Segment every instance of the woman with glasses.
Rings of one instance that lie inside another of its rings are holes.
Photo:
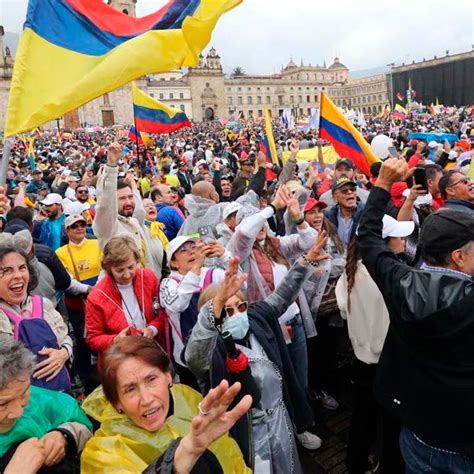
[[[215,257],[214,262],[219,266],[226,266],[231,257],[230,253],[225,251],[224,247],[215,240],[210,240],[206,243],[193,236],[179,236],[171,241],[168,248],[167,255],[171,272],[168,278],[162,280],[160,290],[160,303],[167,313],[174,345],[173,356],[176,371],[180,377],[180,381],[195,388],[199,388],[194,377],[186,367],[184,356],[184,349],[189,336],[196,322],[198,314],[197,304],[202,290],[214,282],[219,282],[223,281],[225,273],[221,268],[211,268],[204,266],[205,259]]]
[[[159,315],[158,293],[159,289],[159,280],[151,269],[147,268],[143,269],[139,266],[141,254],[132,237],[123,234],[110,239],[104,247],[101,265],[106,274],[94,287],[89,294],[85,304],[86,342],[91,350],[98,353],[98,367],[100,373],[102,353],[111,346],[114,341],[129,335],[140,335],[151,339],[156,338],[164,345],[164,324]]]
[[[254,472],[280,474],[302,473],[295,442],[295,431],[303,435],[313,422],[312,412],[305,393],[301,390],[280,328],[279,317],[295,300],[305,280],[323,260],[330,258],[320,253],[327,240],[323,231],[312,248],[295,262],[272,294],[259,301],[248,303],[242,289],[247,274],[238,277],[239,257],[231,259],[223,284],[211,286],[204,291],[199,301],[200,309],[198,320],[191,334],[186,350],[186,360],[190,368],[197,377],[203,390],[217,386],[222,378],[233,382],[233,371],[230,365],[223,334],[229,332],[238,348],[247,356],[250,371],[261,399],[251,409],[248,416],[239,420],[230,432],[240,446],[247,464]],[[242,382],[242,394],[251,389]]]
[[[79,282],[74,289],[76,293],[66,292],[64,301],[68,312],[69,319],[73,327],[76,339],[76,352],[74,366],[87,391],[90,378],[92,370],[91,359],[91,353],[85,341],[85,299],[97,281],[101,268],[101,253],[97,239],[86,239],[86,218],[81,214],[72,214],[65,219],[65,230],[69,240],[68,244],[63,246],[56,250],[57,255],[71,276]]]

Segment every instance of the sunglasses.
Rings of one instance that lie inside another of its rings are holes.
[[[471,182],[470,178],[466,177],[463,178],[452,184],[446,187],[453,187],[460,183],[465,184],[469,184]]]
[[[227,316],[230,317],[237,313],[237,312],[241,313],[246,311],[248,307],[248,302],[244,301],[244,302],[239,303],[236,308],[230,307],[224,307]]]
[[[75,223],[70,226],[71,229],[86,228],[86,222],[82,221],[80,221]]]
[[[76,192],[79,194],[87,194],[88,192],[88,190],[77,190]]]

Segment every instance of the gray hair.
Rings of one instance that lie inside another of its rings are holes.
[[[4,337],[0,337],[0,390],[4,389],[10,381],[17,379],[23,374],[27,373],[28,377],[32,374],[35,363],[35,357],[23,344],[8,337],[2,336]]]

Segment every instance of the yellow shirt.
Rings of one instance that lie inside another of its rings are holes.
[[[61,247],[56,250],[56,254],[70,274],[76,279],[76,269],[79,276],[79,281],[89,285],[95,285],[101,270],[101,252],[99,246],[98,240],[94,239],[85,239],[79,246],[70,242],[69,244]],[[74,262],[70,259],[72,254]],[[68,251],[68,247],[70,248],[71,254]]]

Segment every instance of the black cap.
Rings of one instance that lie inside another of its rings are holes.
[[[353,181],[348,178],[344,177],[342,177],[332,183],[331,189],[332,193],[338,189],[346,185],[351,185],[355,187],[357,187],[357,184]]]
[[[11,234],[15,234],[23,230],[27,230],[30,231],[30,229],[28,223],[22,219],[16,218],[8,222],[7,223],[3,231]]]
[[[441,210],[428,216],[425,220],[421,228],[420,239],[420,247],[425,254],[431,255],[448,253],[460,248],[474,240],[474,216],[468,212],[458,211],[450,209],[441,209]]]
[[[347,166],[352,169],[355,169],[355,165],[354,165],[353,161],[347,158],[341,158],[337,160],[335,164],[334,169],[336,169],[342,164],[346,165]]]

